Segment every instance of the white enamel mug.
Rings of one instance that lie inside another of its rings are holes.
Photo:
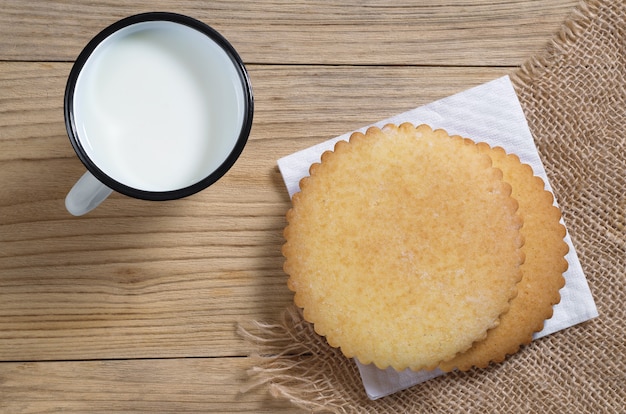
[[[186,197],[206,188],[218,180],[232,167],[244,148],[251,130],[253,114],[253,94],[248,74],[238,54],[226,39],[208,25],[187,16],[164,12],[151,12],[125,18],[104,29],[90,41],[75,61],[67,82],[64,105],[66,127],[71,144],[87,170],[70,191],[65,200],[67,210],[74,215],[82,215],[96,207],[114,191],[139,199],[159,201]]]

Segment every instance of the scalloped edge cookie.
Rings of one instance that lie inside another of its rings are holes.
[[[476,342],[485,338],[488,330],[498,325],[500,316],[507,311],[521,277],[520,266],[523,262],[521,225],[517,202],[511,196],[511,186],[502,180],[502,171],[491,166],[492,160],[472,142],[423,125],[402,124],[368,129],[365,134],[356,133],[322,155],[321,162],[310,166],[310,176],[300,182],[301,191],[294,195],[284,234],[286,241],[282,249],[285,258],[284,269],[289,276],[288,285],[306,320],[314,324],[315,330],[348,357],[357,357],[363,364],[374,363],[378,368],[411,369],[431,369],[467,350]]]

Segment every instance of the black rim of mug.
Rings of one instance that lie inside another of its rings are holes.
[[[219,33],[208,25],[191,17],[171,12],[148,12],[127,17],[112,24],[101,31],[87,44],[77,58],[70,72],[65,90],[64,105],[65,124],[70,141],[78,157],[88,170],[92,174],[105,185],[117,192],[139,199],[158,201],[178,199],[194,194],[210,186],[222,177],[235,163],[241,154],[246,144],[251,130],[254,108],[254,102],[250,79],[242,60],[232,45]],[[166,191],[147,191],[128,186],[112,178],[100,169],[88,156],[79,139],[73,112],[73,103],[74,91],[79,74],[89,58],[99,44],[116,32],[128,26],[139,23],[151,21],[167,21],[184,25],[197,30],[211,38],[228,54],[239,74],[244,93],[245,103],[244,117],[240,133],[235,144],[224,162],[210,174],[202,180],[184,188]]]

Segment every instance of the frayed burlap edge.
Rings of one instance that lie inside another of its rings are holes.
[[[603,5],[601,0],[582,0],[572,12],[552,39],[550,39],[543,52],[539,53],[525,61],[518,70],[514,71],[510,76],[511,81],[515,87],[520,88],[528,85],[548,70],[556,55],[566,53],[568,46],[573,45],[587,27],[592,24],[599,8]]]
[[[300,309],[292,305],[284,311],[280,322],[273,324],[254,321],[246,325],[239,325],[238,332],[242,338],[258,347],[262,353],[253,355],[254,366],[247,371],[249,382],[241,389],[244,393],[257,387],[266,386],[273,397],[286,399],[296,406],[314,412],[323,412],[346,413],[345,391],[355,394],[364,392],[359,386],[358,372],[354,364],[341,355],[339,351],[328,346],[320,336],[315,333],[313,326],[304,320]],[[329,370],[334,373],[341,372],[344,378],[336,378],[336,383],[330,381],[328,377]]]

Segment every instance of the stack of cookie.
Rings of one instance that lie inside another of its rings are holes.
[[[501,361],[532,340],[533,333],[541,330],[544,320],[551,317],[553,304],[560,302],[559,290],[564,284],[563,273],[567,269],[565,231],[560,222],[561,214],[541,179],[515,155],[422,125],[402,124],[369,129],[365,134],[354,133],[348,142],[340,142],[310,169],[310,176],[302,180],[288,215],[283,251],[289,288],[295,292],[294,302],[302,308],[305,319],[314,324],[315,330],[348,357],[355,357],[365,364],[374,363],[378,368],[464,370]]]

